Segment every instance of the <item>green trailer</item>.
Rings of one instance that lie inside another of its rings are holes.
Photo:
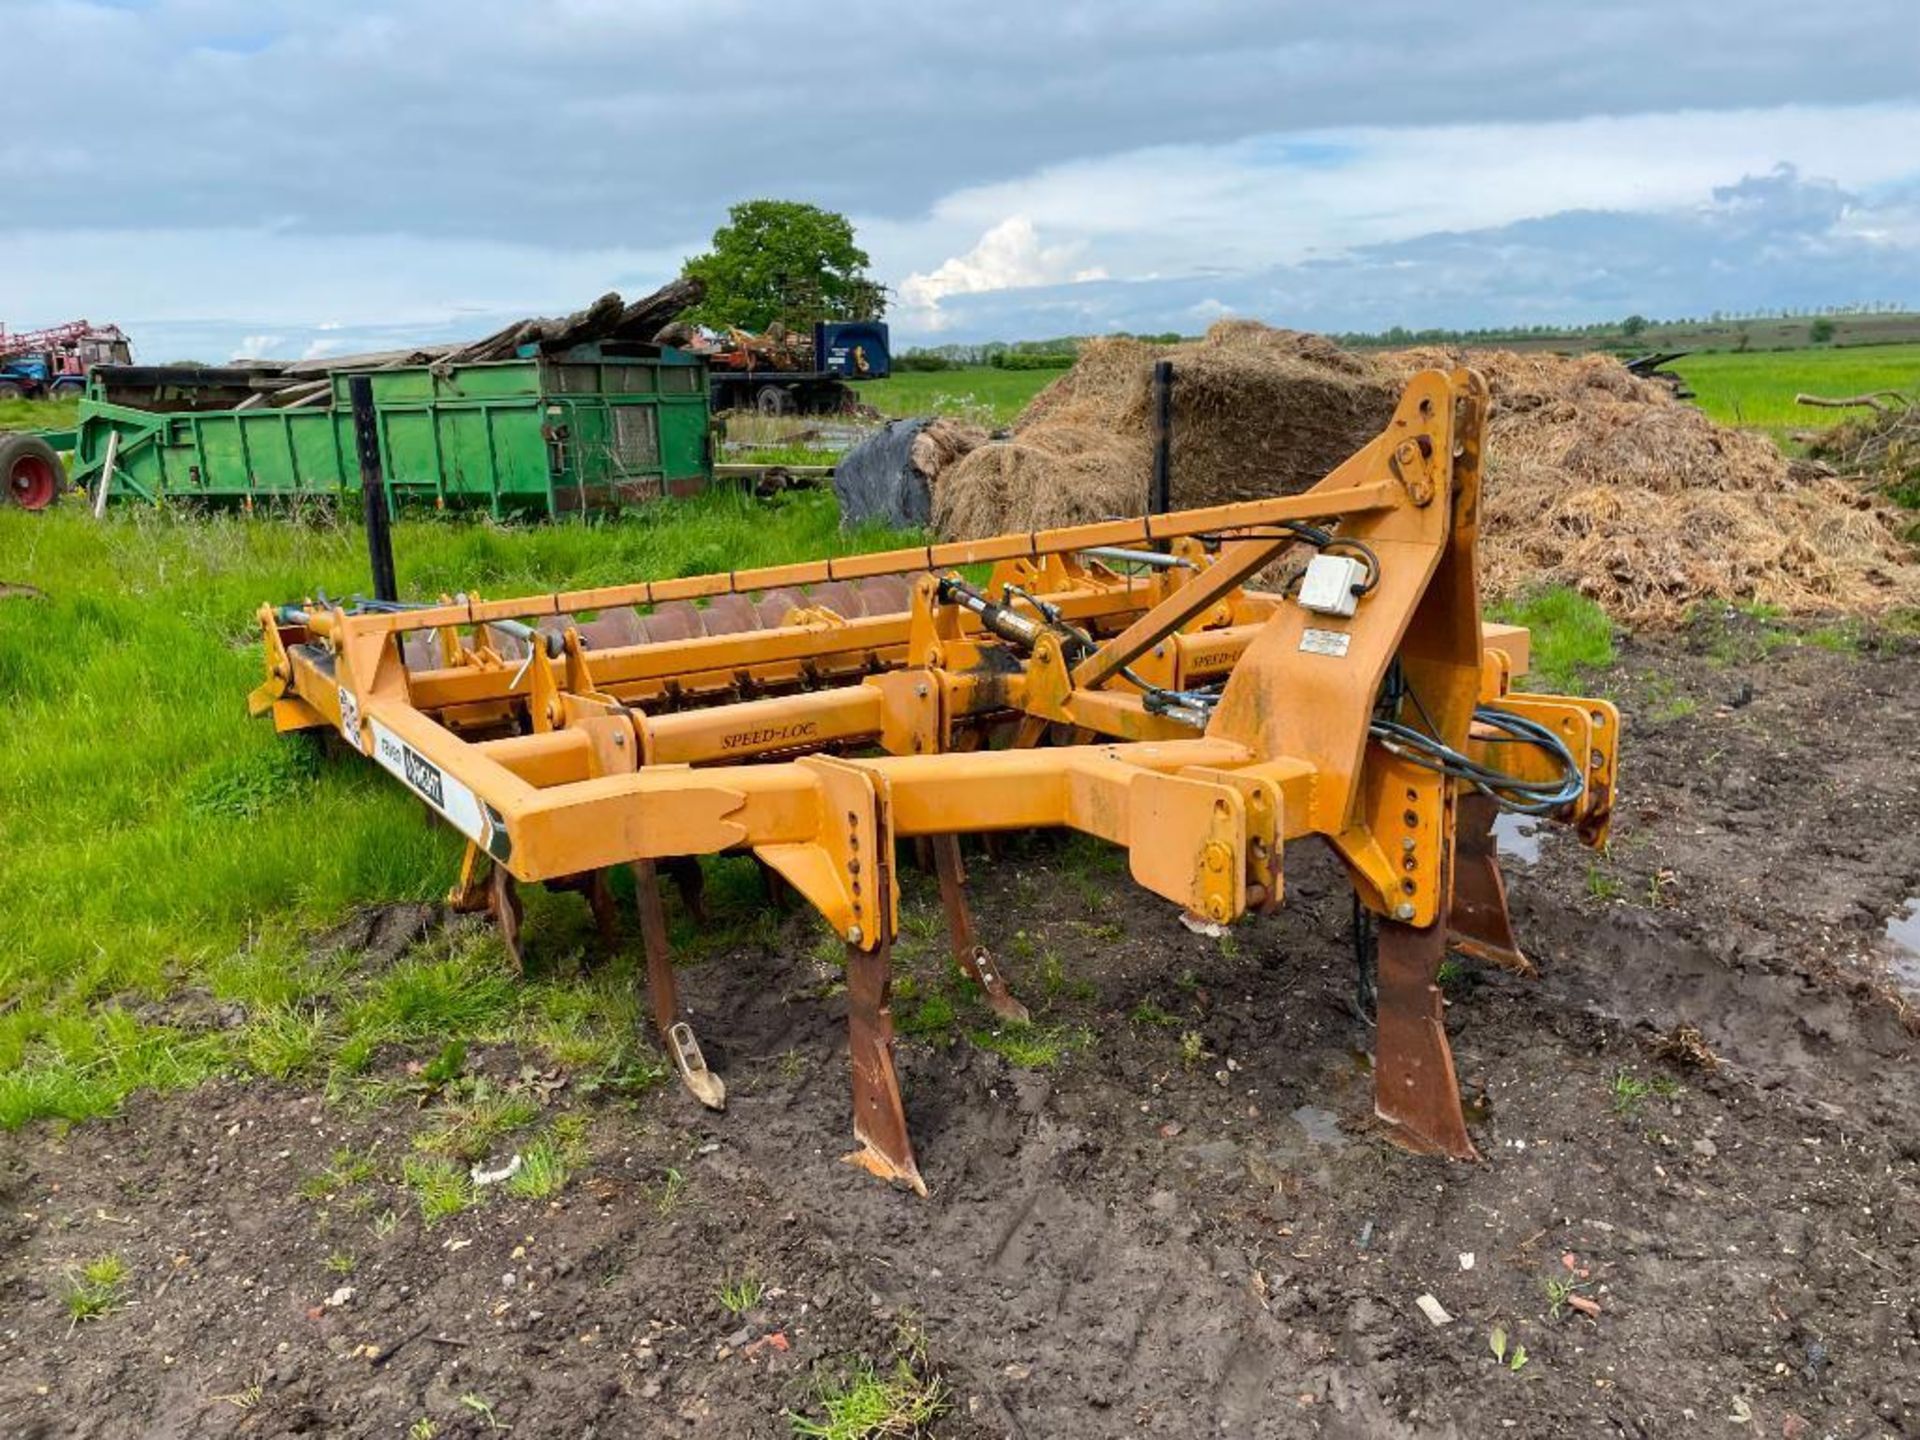
[[[486,509],[496,516],[550,516],[600,511],[705,488],[714,476],[706,367],[700,358],[668,347],[603,341],[555,352],[526,351],[511,360],[464,364],[426,363],[330,373],[313,381],[306,403],[270,404],[287,396],[285,379],[243,369],[96,367],[90,374],[74,447],[73,480],[92,490],[106,473],[109,498],[240,507],[300,498],[357,499],[361,486],[348,384],[353,373],[370,375],[386,487],[393,509],[419,502],[446,509]]]

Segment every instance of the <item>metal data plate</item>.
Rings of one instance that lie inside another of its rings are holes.
[[[1299,649],[1304,652],[1342,658],[1347,655],[1351,637],[1348,632],[1330,630],[1308,627],[1302,633]]]

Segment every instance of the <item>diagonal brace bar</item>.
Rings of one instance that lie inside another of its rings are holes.
[[[1292,536],[1269,539],[1241,540],[1225,546],[1214,563],[1158,605],[1148,611],[1076,667],[1072,678],[1076,687],[1093,689],[1099,686],[1182,625],[1228,596],[1283,549],[1297,542]]]

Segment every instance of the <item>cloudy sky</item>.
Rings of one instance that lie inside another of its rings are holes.
[[[81,316],[123,323],[146,360],[327,353],[483,333],[505,318],[572,309],[606,289],[650,290],[702,246],[730,202],[760,196],[806,199],[851,214],[893,301],[897,344],[1114,330],[1193,330],[1226,313],[1327,330],[1556,321],[1878,301],[1920,305],[1920,33],[1912,0],[1860,0],[1837,13],[1797,0],[1466,0],[1444,7],[1404,0],[1055,0],[836,0],[0,0],[12,122],[0,138],[0,318],[17,327]]]

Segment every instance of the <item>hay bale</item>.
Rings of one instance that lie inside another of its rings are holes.
[[[985,429],[947,417],[919,417],[890,422],[845,453],[835,467],[833,480],[843,529],[876,522],[893,528],[922,527],[931,523],[931,479],[988,438]]]
[[[1014,529],[1038,529],[1144,513],[1151,470],[1151,371],[1160,357],[1174,362],[1171,486],[1174,506],[1187,508],[1298,491],[1310,486],[1385,425],[1400,389],[1397,371],[1340,350],[1325,338],[1242,321],[1223,321],[1198,341],[1162,348],[1123,338],[1089,342],[1076,364],[1033,399],[1006,439],[983,445],[937,478],[935,524],[945,533],[966,539]]]

